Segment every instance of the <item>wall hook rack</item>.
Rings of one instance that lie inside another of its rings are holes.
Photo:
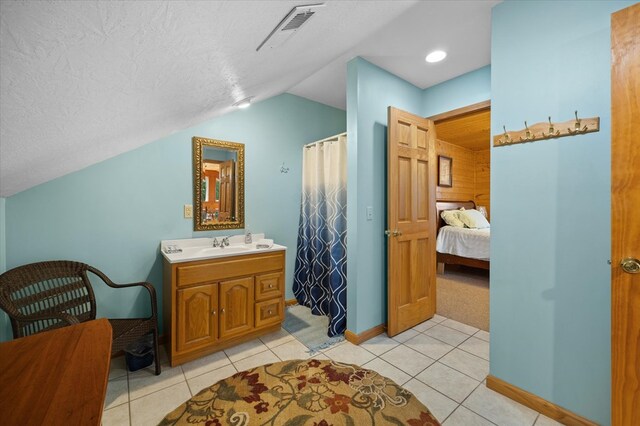
[[[287,174],[288,173],[290,169],[289,167],[285,167],[285,163],[283,162],[280,169],[280,173],[285,174]]]
[[[528,122],[524,120],[525,128],[517,131],[507,131],[505,126],[503,126],[504,133],[493,136],[493,146],[495,147],[527,142],[531,142],[548,139],[597,132],[600,130],[600,117],[583,118],[579,118],[577,109],[574,113],[575,119],[570,120],[560,123],[553,123],[550,115],[547,122],[540,122],[528,127]]]

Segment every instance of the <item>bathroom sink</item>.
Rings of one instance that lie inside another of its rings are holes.
[[[247,245],[233,245],[222,248],[218,247],[197,248],[197,254],[201,254],[205,256],[227,255],[241,253],[245,252],[254,248],[253,246]]]
[[[171,263],[175,263],[199,260],[211,259],[234,256],[239,256],[271,251],[283,251],[287,248],[281,245],[275,244],[270,248],[256,248],[256,241],[264,237],[264,234],[254,234],[255,238],[251,244],[245,244],[243,235],[229,236],[230,245],[223,248],[219,247],[213,247],[213,238],[197,238],[177,240],[166,240],[161,242],[161,252],[165,259]],[[165,250],[166,246],[178,247],[181,251],[167,253]],[[222,238],[218,237],[218,243]]]

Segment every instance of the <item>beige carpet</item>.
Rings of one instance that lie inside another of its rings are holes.
[[[443,275],[438,274],[436,279],[437,283],[437,314],[484,330],[489,332],[489,272],[472,268],[448,266]]]

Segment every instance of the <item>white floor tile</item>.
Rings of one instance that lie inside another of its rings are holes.
[[[560,423],[556,421],[541,414],[540,414],[535,423],[536,426],[562,426],[562,423]]]
[[[466,334],[451,328],[440,325],[436,325],[428,329],[423,333],[429,336],[433,337],[450,345],[454,346],[458,345],[470,337]]]
[[[236,363],[235,362],[248,357],[259,353],[268,350],[268,347],[259,339],[255,339],[226,349],[225,350],[226,354],[232,362]]]
[[[423,322],[413,327],[413,330],[420,332],[423,332],[432,327],[438,324],[438,322],[433,320],[434,319],[430,319],[428,320]]]
[[[131,400],[137,399],[149,394],[185,381],[185,377],[180,366],[177,366],[172,368],[165,364],[162,367],[162,373],[157,376],[147,369],[139,370],[133,373],[129,373],[129,391]]]
[[[440,323],[448,318],[445,317],[437,314],[436,313],[432,319],[430,320],[436,321],[434,322]]]
[[[218,369],[211,371],[199,376],[188,379],[187,383],[192,394],[195,395],[203,389],[211,386],[219,381],[227,378],[237,372],[236,368],[231,363]]]
[[[392,338],[398,342],[402,343],[420,334],[420,333],[412,329],[410,329],[403,332],[392,337]]]
[[[456,402],[450,399],[416,379],[412,379],[403,386],[415,395],[431,412],[439,422],[443,422],[458,406]]]
[[[104,408],[106,410],[110,409],[119,405],[129,402],[129,393],[127,375],[108,381],[107,392],[105,397]]]
[[[267,350],[267,351],[258,353],[247,358],[242,359],[234,363],[235,368],[239,371],[243,371],[251,369],[265,364],[269,364],[273,363],[280,362],[280,359],[271,351]]]
[[[327,355],[321,352],[319,352],[310,357],[310,359],[325,360],[332,360]]]
[[[384,353],[392,349],[400,344],[400,343],[395,340],[390,338],[385,334],[383,333],[361,344],[361,346],[374,354],[374,355],[379,356]]]
[[[484,380],[489,373],[489,362],[483,359],[456,348],[440,359],[440,362],[465,374],[475,379],[480,381]]]
[[[186,382],[182,382],[132,401],[131,403],[131,426],[144,426],[157,425],[165,416],[187,400],[192,397]]]
[[[483,386],[479,386],[463,403],[464,406],[496,424],[502,426],[532,426],[538,414],[538,413],[518,403]]]
[[[400,369],[412,376],[414,376],[436,361],[404,345],[401,345],[381,355],[381,358]]]
[[[275,332],[260,337],[260,340],[270,349],[288,342],[296,339],[295,337],[287,332],[287,331],[281,328],[281,329]]]
[[[424,334],[420,334],[406,342],[405,345],[431,358],[436,360],[438,359],[453,349],[454,347]]]
[[[490,353],[489,348],[489,342],[480,339],[472,336],[457,347],[467,352],[471,353],[488,361]]]
[[[102,414],[102,426],[126,426],[130,425],[129,408],[129,404],[127,403],[105,411]]]
[[[343,363],[353,364],[361,366],[375,358],[375,356],[362,347],[354,345],[349,342],[346,343],[325,352],[325,354],[335,361]]]
[[[294,339],[294,340],[272,348],[272,352],[276,354],[282,361],[298,359],[305,359],[310,358],[309,349],[305,345]]]
[[[462,332],[466,334],[471,335],[475,334],[479,329],[475,327],[470,326],[454,320],[448,319],[447,319],[440,323],[443,325],[449,327]]]
[[[119,377],[126,376],[127,374],[127,369],[124,356],[122,356],[115,358],[111,359],[109,376],[108,380],[112,380]]]
[[[416,378],[426,384],[440,392],[459,403],[460,403],[481,383],[443,364],[436,362],[430,366],[425,370],[416,376]]]
[[[371,361],[363,365],[362,367],[367,369],[372,370],[383,376],[392,380],[399,385],[402,385],[406,382],[411,379],[411,376],[385,361],[379,358],[376,358]]]
[[[188,379],[222,367],[231,363],[223,350],[186,363],[181,366],[187,380]]]
[[[491,426],[494,424],[473,412],[463,406],[459,406],[447,419],[443,424],[443,426]]]
[[[482,330],[480,330],[474,334],[474,337],[478,338],[485,341],[490,342],[490,333],[486,331]]]

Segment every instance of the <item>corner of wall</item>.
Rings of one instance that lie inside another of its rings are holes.
[[[477,69],[423,90],[422,109],[421,113],[425,117],[429,117],[444,112],[449,111],[491,99],[491,66],[490,64]]]

